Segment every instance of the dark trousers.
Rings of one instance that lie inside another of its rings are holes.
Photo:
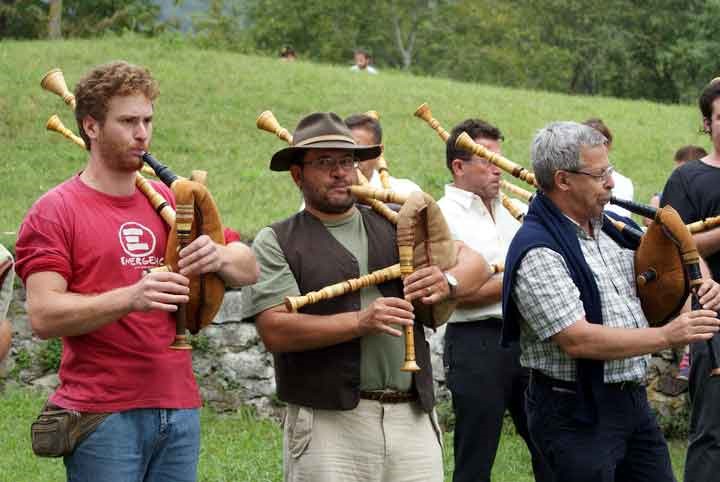
[[[707,344],[703,341],[691,344],[691,364],[689,382],[689,392],[692,406],[689,441],[684,478],[685,482],[705,482],[720,479],[720,377],[709,377],[711,366]],[[712,342],[716,353],[720,353],[720,335],[715,335]]]
[[[595,396],[598,401],[598,420],[596,424],[579,423],[573,416],[578,400],[574,390],[575,384],[538,378],[533,371],[527,398],[527,409],[530,434],[539,448],[555,477],[555,482],[675,482],[666,442],[648,405],[645,387],[638,385],[603,385]]]
[[[505,410],[509,410],[517,431],[526,442],[531,453],[536,480],[544,482],[551,479],[529,437],[524,407],[525,390],[528,382],[528,372],[519,365],[519,347],[503,348],[499,344],[502,321],[497,318],[474,322],[448,323],[445,336],[444,361],[447,374],[447,385],[451,392],[455,416],[454,447],[454,467],[453,482],[473,481],[490,481],[492,468],[499,443]]]

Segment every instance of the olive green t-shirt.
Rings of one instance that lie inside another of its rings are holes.
[[[243,318],[248,318],[277,305],[281,304],[286,296],[300,296],[299,288],[277,240],[275,233],[269,226],[259,232],[253,243],[253,249],[261,270],[258,282],[243,289]],[[409,391],[411,384],[411,373],[399,371],[404,359],[404,338],[384,334],[365,335],[361,339],[361,390],[374,390],[391,389],[401,391]],[[349,217],[339,221],[323,223],[336,240],[355,256],[360,270],[360,275],[368,274],[368,243],[366,230],[359,211],[355,209]],[[362,309],[366,308],[377,298],[382,296],[377,287],[371,286],[360,291]],[[318,258],[317,263],[324,262]]]

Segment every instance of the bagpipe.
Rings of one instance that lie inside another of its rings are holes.
[[[150,271],[167,271],[178,272],[179,251],[199,236],[205,234],[218,244],[224,244],[224,233],[218,209],[210,193],[205,186],[208,174],[203,171],[194,171],[190,180],[178,176],[147,152],[141,157],[144,162],[142,172],[154,175],[172,190],[176,203],[176,211],[152,186],[138,171],[135,182],[137,188],[146,196],[153,207],[171,229],[165,251],[165,266],[153,268]],[[225,282],[214,272],[190,277],[189,303],[179,305],[175,313],[176,333],[171,349],[190,350],[191,346],[187,339],[186,330],[195,334],[210,323],[217,313],[223,301],[225,289]],[[52,69],[40,80],[42,88],[58,95],[74,110],[76,106],[75,96],[70,92],[60,69]],[[57,115],[52,115],[46,125],[46,129],[59,133],[83,149],[88,149],[83,139],[73,133],[64,126]]]
[[[618,229],[638,243],[634,259],[637,291],[643,311],[650,325],[655,327],[662,326],[678,315],[690,294],[694,310],[700,306],[697,292],[703,281],[699,263],[700,257],[692,234],[720,224],[720,216],[685,225],[677,211],[670,206],[658,208],[612,197],[610,202],[641,216],[647,217],[653,220],[645,233],[627,224],[606,216]],[[457,137],[456,146],[486,159],[504,171],[534,187],[538,187],[533,173],[519,165],[473,141],[466,132]],[[418,109],[417,115],[424,119],[444,138],[443,131],[426,106]],[[710,339],[708,345],[711,357],[711,376],[720,375],[720,353],[716,353]],[[509,188],[507,183],[504,187],[518,193],[525,191],[515,186]],[[528,202],[532,202],[532,193],[523,196]]]
[[[378,189],[371,187],[358,168],[357,172],[359,185],[350,186],[349,190],[354,197],[371,207],[397,226],[397,246],[400,263],[373,272],[361,277],[339,283],[299,296],[285,298],[285,305],[288,311],[295,312],[307,305],[339,296],[370,286],[405,277],[415,270],[436,264],[443,272],[457,264],[457,248],[439,208],[431,196],[422,192],[414,192],[405,196],[386,189]],[[446,322],[454,310],[457,302],[449,299],[429,306],[418,302],[414,304],[416,317],[423,325],[435,328]],[[281,127],[271,111],[265,111],[256,119],[256,126],[275,135],[292,145],[292,136],[287,129]],[[405,338],[405,359],[401,371],[420,371],[415,359],[415,343],[414,326],[406,326],[404,330]],[[393,203],[401,205],[399,212],[392,211],[385,203]],[[371,111],[365,114],[378,118],[377,112]],[[387,164],[385,160],[383,170],[387,175]]]

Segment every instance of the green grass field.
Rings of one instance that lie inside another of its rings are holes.
[[[530,142],[535,131],[552,120],[583,120],[594,115],[604,118],[616,136],[611,161],[635,182],[637,199],[645,200],[662,186],[672,166],[672,155],[679,146],[690,143],[709,145],[698,132],[699,116],[695,107],[593,97],[571,96],[470,84],[385,71],[377,77],[352,74],[347,68],[300,62],[289,64],[274,59],[195,49],[185,41],[170,36],[151,40],[132,36],[53,42],[1,42],[0,52],[0,154],[5,180],[1,193],[0,233],[14,233],[33,200],[51,187],[79,170],[85,161],[85,153],[59,135],[45,131],[45,121],[56,112],[68,127],[77,132],[72,113],[59,98],[40,89],[39,80],[48,69],[61,66],[71,90],[88,67],[118,58],[148,66],[159,81],[162,93],[156,107],[153,154],[182,175],[195,168],[209,171],[209,183],[226,223],[251,238],[264,225],[293,213],[299,204],[299,195],[287,173],[271,173],[267,167],[271,154],[284,145],[279,139],[255,128],[255,118],[263,110],[271,109],[282,124],[292,130],[301,116],[313,111],[332,110],[343,116],[372,109],[379,111],[385,134],[385,156],[395,177],[409,177],[437,198],[449,177],[444,165],[444,147],[435,133],[412,114],[420,103],[428,102],[435,116],[448,129],[468,116],[481,116],[500,126],[505,135],[504,155],[527,166]],[[0,234],[0,242],[13,245],[14,234]]]
[[[282,480],[282,435],[280,427],[274,422],[256,419],[250,410],[243,410],[230,414],[217,414],[209,409],[203,409],[201,419],[202,441],[198,481],[203,482],[262,482]],[[62,459],[36,458],[31,451],[29,437],[30,426],[45,400],[32,391],[13,389],[0,394],[0,478],[0,482],[60,482],[65,480]],[[503,435],[493,471],[493,482],[533,482],[529,457],[523,441],[508,428]],[[684,442],[673,441],[670,445],[676,475],[681,481],[686,446]],[[446,481],[451,481],[452,471],[452,434],[445,435],[445,467]]]

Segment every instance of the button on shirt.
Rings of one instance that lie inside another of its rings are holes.
[[[491,205],[493,217],[480,197],[471,192],[461,189],[450,184],[445,186],[445,194],[438,202],[449,227],[453,239],[461,241],[480,254],[491,264],[503,263],[510,243],[521,225],[501,204],[498,196]],[[448,322],[454,322],[475,321],[493,317],[502,318],[502,307],[500,302],[490,305],[456,309]]]
[[[586,316],[578,289],[572,280],[565,261],[560,254],[547,248],[541,247],[528,250],[517,271],[513,296],[522,317],[520,327],[521,365],[537,369],[549,376],[566,381],[576,381],[576,363],[550,338]],[[601,220],[593,222],[594,237],[589,235],[576,224],[576,229],[582,253],[593,275],[599,291],[604,326],[612,328],[646,328],[648,324],[636,293],[634,269],[634,251],[622,248],[601,230]],[[604,383],[614,383],[628,381],[642,382],[645,378],[649,355],[640,356],[604,362]]]

